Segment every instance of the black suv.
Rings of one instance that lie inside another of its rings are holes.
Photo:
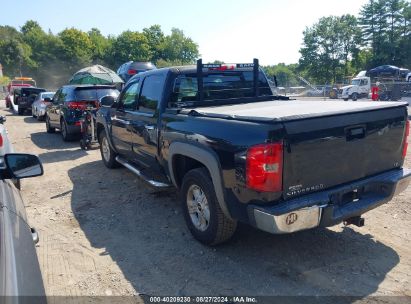
[[[32,109],[32,105],[37,96],[42,92],[46,92],[46,90],[41,88],[33,87],[22,87],[20,88],[16,88],[14,91],[14,103],[19,106],[18,107],[18,112],[19,116],[24,114],[26,110],[30,110]]]
[[[138,62],[130,61],[123,64],[118,68],[117,73],[124,81],[125,83],[133,76],[139,73],[144,72],[150,70],[156,69],[156,67],[153,63],[149,62]]]
[[[46,128],[48,133],[54,133],[56,128],[61,130],[61,133],[64,141],[71,140],[74,135],[80,134],[81,130],[81,121],[85,109],[89,106],[97,108],[99,107],[99,102],[101,97],[109,95],[117,98],[119,92],[115,86],[103,85],[65,85],[57,91],[52,100],[52,104],[47,107],[46,116]]]

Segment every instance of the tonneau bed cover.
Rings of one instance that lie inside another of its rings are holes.
[[[180,113],[187,114],[195,112],[198,114],[210,117],[229,117],[241,120],[266,121],[287,121],[326,116],[376,110],[380,110],[386,108],[402,107],[408,104],[405,102],[360,102],[312,100],[307,101],[297,100],[274,100],[276,101],[254,102],[241,104],[218,106],[203,107],[192,109],[185,109]]]

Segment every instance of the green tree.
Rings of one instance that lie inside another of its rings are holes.
[[[129,31],[125,31],[118,36],[113,42],[111,52],[111,56],[114,58],[113,63],[114,65],[118,66],[123,63],[129,61],[150,61],[152,54],[147,37],[143,33]]]
[[[168,61],[172,61],[179,62],[182,64],[189,64],[194,63],[199,56],[198,45],[190,38],[185,36],[183,31],[173,27],[171,35],[165,37],[164,42],[163,55],[163,59]]]
[[[303,46],[300,50],[301,56],[300,61],[300,68],[307,70],[311,78],[320,83],[325,83],[336,78],[336,72],[340,63],[339,56],[339,43],[338,45],[336,30],[338,26],[338,22],[337,17],[330,16],[332,17],[324,17],[320,19],[318,23],[314,24],[311,28],[307,28],[303,33]]]
[[[88,33],[88,35],[92,45],[91,48],[91,58],[93,63],[98,64],[105,64],[105,60],[107,56],[106,52],[110,49],[112,41],[101,34],[100,30],[96,28],[92,28]]]
[[[31,48],[26,44],[15,39],[8,39],[10,40],[0,41],[0,61],[2,64],[4,69],[4,73],[9,76],[21,76],[25,74],[29,69],[36,64],[30,59],[31,53]]]
[[[344,15],[339,17],[338,21],[336,25],[336,34],[338,38],[338,43],[341,43],[340,55],[339,56],[340,62],[342,62],[344,66],[344,75],[348,75],[351,64],[350,60],[355,57],[359,55],[360,47],[362,42],[361,35],[361,30],[358,25],[356,17],[352,15]]]
[[[277,80],[278,86],[283,86],[285,87],[294,86],[298,85],[299,81],[296,75],[296,70],[295,72],[296,65],[287,65],[283,63],[278,63],[280,64],[269,66],[262,67],[265,72],[268,78],[272,79],[275,76]]]
[[[92,56],[92,42],[88,34],[80,30],[73,28],[69,28],[71,29],[66,29],[59,33],[58,36],[62,41],[61,50],[61,59],[67,64],[67,68],[72,71],[90,64]]]
[[[161,29],[161,25],[155,24],[157,25],[153,25],[148,28],[144,28],[143,30],[143,34],[147,39],[148,44],[151,51],[151,61],[157,62],[159,59],[163,57],[163,53],[164,43],[165,36]]]
[[[13,27],[9,26],[5,25],[7,26],[0,26],[0,42],[3,41],[14,39],[21,41],[22,37],[22,34]]]
[[[403,0],[370,0],[370,2],[364,5],[360,12],[360,22],[365,43],[372,51],[373,56],[367,64],[368,68],[384,64],[389,64],[402,65],[410,63],[409,39],[410,26],[411,20],[410,3]]]

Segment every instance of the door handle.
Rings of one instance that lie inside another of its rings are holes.
[[[361,139],[365,137],[366,132],[365,127],[354,127],[346,130],[346,139],[347,141],[351,141],[357,139]]]

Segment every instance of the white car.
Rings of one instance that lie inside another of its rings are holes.
[[[55,92],[41,92],[36,98],[33,103],[32,106],[32,115],[33,117],[37,117],[38,120],[44,120],[46,112],[46,106],[50,104]]]
[[[407,82],[411,82],[411,72],[407,74],[405,79],[406,79]]]

